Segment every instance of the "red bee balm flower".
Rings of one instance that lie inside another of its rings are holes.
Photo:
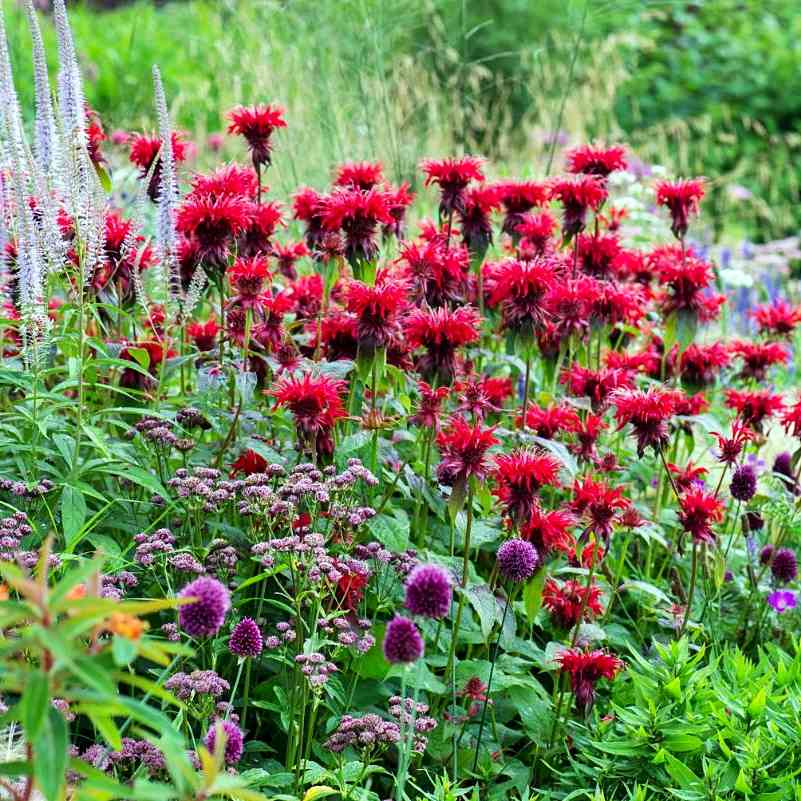
[[[488,450],[499,442],[493,434],[494,428],[483,428],[479,422],[472,426],[461,418],[456,417],[451,420],[448,429],[439,433],[436,441],[441,453],[441,461],[437,468],[437,478],[443,485],[464,488],[469,478],[473,478],[481,482],[485,480],[490,470],[490,465],[487,455]]]
[[[406,282],[386,277],[380,277],[375,286],[369,286],[359,281],[353,281],[347,285],[347,309],[358,317],[357,336],[360,346],[369,350],[387,346],[391,340],[399,334],[398,317],[406,305],[408,288]]]
[[[712,524],[721,522],[724,517],[724,503],[714,495],[699,488],[693,488],[681,496],[680,503],[679,519],[684,530],[690,534],[695,542],[702,542],[715,543],[715,535],[712,529]]]
[[[282,244],[277,242],[272,244],[272,254],[277,261],[278,271],[286,278],[294,281],[297,277],[297,272],[295,268],[295,263],[302,258],[309,256],[309,252],[308,248],[304,242],[298,242]]]
[[[494,476],[496,484],[494,493],[504,508],[504,512],[519,525],[523,523],[532,515],[538,493],[542,486],[559,486],[560,463],[550,455],[527,450],[519,450],[496,457]]]
[[[573,500],[570,506],[575,513],[585,515],[588,521],[587,529],[608,540],[611,534],[615,516],[618,511],[624,511],[629,508],[630,503],[623,495],[623,490],[619,488],[613,489],[603,482],[595,481],[591,478],[587,478],[582,482],[577,480],[573,487]]]
[[[227,272],[231,284],[237,291],[244,306],[251,306],[255,304],[263,289],[264,283],[269,276],[267,260],[259,257],[249,259],[238,258]]]
[[[329,231],[343,230],[346,242],[345,254],[352,263],[359,260],[372,261],[378,256],[378,248],[375,238],[379,224],[392,225],[394,221],[389,209],[386,194],[378,189],[365,190],[345,188],[337,190],[321,202],[320,213],[323,228]]]
[[[578,623],[581,615],[582,622],[589,621],[602,614],[604,610],[601,600],[601,589],[594,584],[588,588],[581,582],[574,580],[568,580],[560,585],[556,580],[549,578],[544,585],[542,597],[543,606],[549,611],[555,623],[559,628],[568,629],[572,628]]]
[[[705,195],[704,178],[698,178],[687,180],[679,180],[674,182],[662,181],[656,185],[656,205],[667,206],[672,219],[671,230],[678,239],[683,239],[688,229],[690,216],[698,213],[700,202]]]
[[[346,416],[341,397],[346,385],[344,381],[336,380],[324,375],[315,376],[308,373],[300,377],[284,377],[270,392],[276,399],[276,405],[286,406],[294,416],[299,442],[303,448],[315,449],[318,454],[331,454],[333,450],[333,442],[331,432],[336,422]]]
[[[586,222],[586,214],[589,209],[596,211],[604,202],[608,195],[607,191],[600,178],[592,175],[580,175],[567,178],[555,179],[550,186],[550,199],[560,201],[563,207],[563,218],[562,229],[564,238],[569,240],[584,229]]]
[[[556,219],[547,212],[523,214],[517,226],[515,231],[521,238],[519,249],[521,257],[530,258],[542,255],[548,250],[553,235],[556,228]]]
[[[132,164],[139,168],[141,179],[146,178],[155,160],[159,159],[152,171],[147,191],[150,198],[153,202],[157,201],[160,192],[161,172],[161,161],[160,157],[161,139],[157,135],[135,134],[130,140],[130,153],[129,157]],[[181,133],[173,131],[171,138],[173,157],[175,164],[179,164],[185,161],[189,153],[190,143],[186,141]]]
[[[209,175],[198,175],[193,178],[190,194],[195,196],[212,195],[216,196],[227,195],[234,195],[244,197],[248,199],[254,199],[258,190],[258,183],[256,174],[252,168],[247,168],[234,164],[222,166]]]
[[[603,408],[612,393],[625,389],[634,389],[634,380],[631,371],[619,368],[605,368],[595,371],[583,367],[576,363],[564,371],[560,377],[560,383],[566,385],[571,396],[578,397],[588,397],[596,411]]]
[[[544,299],[557,280],[554,262],[544,257],[523,262],[513,258],[499,262],[486,264],[484,268],[487,274],[486,282],[490,291],[488,302],[490,306],[501,305],[504,326],[513,331],[527,331],[533,334],[533,328],[541,325],[546,315],[546,311]]]
[[[773,365],[787,363],[790,355],[786,346],[779,343],[756,343],[748,341],[737,341],[730,344],[730,351],[743,360],[743,368],[740,374],[740,378],[752,378],[761,382],[766,376],[768,368]]]
[[[573,693],[578,707],[586,713],[591,709],[596,695],[595,686],[602,677],[611,680],[626,666],[619,658],[602,650],[586,652],[575,649],[569,649],[561,652],[556,658],[560,664],[562,671],[570,676]]]
[[[801,321],[801,307],[792,305],[784,299],[777,299],[774,303],[756,306],[751,310],[750,314],[757,324],[760,332],[785,337],[792,333]]]
[[[215,319],[212,318],[204,323],[197,322],[187,325],[187,334],[192,340],[200,351],[208,352],[213,350],[216,344],[220,329]]]
[[[574,541],[571,531],[577,522],[576,518],[569,510],[561,509],[544,512],[536,500],[533,505],[528,519],[521,529],[521,536],[534,544],[537,550],[543,557],[555,550],[568,554],[574,549]]]
[[[227,115],[231,121],[227,132],[243,136],[248,144],[254,166],[258,169],[264,164],[270,165],[271,161],[272,144],[271,139],[275,130],[286,127],[286,122],[284,118],[284,110],[279,106],[271,104],[260,104],[247,107],[239,106],[229,111]]]
[[[455,211],[464,211],[464,205],[463,192],[472,181],[480,182],[484,180],[484,175],[482,169],[484,160],[474,156],[466,156],[458,158],[449,158],[438,160],[426,160],[421,163],[421,168],[426,176],[425,181],[426,187],[433,183],[439,185],[441,192],[439,211],[441,218],[449,216]]]
[[[379,162],[361,161],[363,162],[348,162],[339,166],[336,171],[334,185],[368,191],[383,181],[383,165]]]
[[[725,391],[725,406],[737,411],[743,423],[760,432],[763,421],[772,417],[784,411],[784,403],[781,395],[772,394],[769,390],[749,391],[740,391],[732,389]]]
[[[253,450],[249,449],[242,452],[236,460],[231,466],[231,475],[242,474],[247,476],[255,474],[260,474],[264,473],[268,465],[267,460]]]
[[[420,404],[417,413],[409,419],[410,424],[438,430],[442,404],[449,393],[448,387],[431,388],[426,382],[420,381],[417,386],[420,393]]]
[[[418,360],[417,367],[420,373],[428,378],[436,376],[445,384],[452,383],[455,370],[455,356],[457,348],[477,341],[479,337],[479,327],[481,319],[477,311],[469,306],[464,306],[452,311],[445,307],[433,310],[427,309],[415,309],[405,319],[403,325],[408,342],[412,348],[426,348],[427,352]]]
[[[615,415],[619,424],[618,431],[630,422],[637,438],[637,451],[640,458],[648,447],[652,447],[655,452],[661,451],[669,442],[667,422],[674,415],[679,394],[675,391],[665,391],[653,388],[646,391],[632,390],[623,390],[613,394],[612,401],[617,409]]]
[[[612,172],[626,169],[627,165],[624,147],[620,146],[600,147],[601,146],[583,145],[567,152],[567,164],[569,172],[576,174],[588,174],[605,178]]]
[[[532,181],[519,181],[509,180],[497,184],[496,191],[506,213],[502,228],[503,232],[515,238],[521,235],[520,226],[524,221],[526,213],[536,206],[543,206],[547,204],[549,197],[549,189],[547,183]]]
[[[493,185],[483,185],[465,190],[462,197],[464,206],[458,211],[463,243],[472,253],[483,256],[492,241],[492,226],[490,214],[500,206],[497,187]]]

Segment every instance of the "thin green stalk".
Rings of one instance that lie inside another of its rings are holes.
[[[683,636],[691,615],[693,598],[697,581],[698,553],[698,543],[694,541],[693,546],[690,582],[688,592],[687,606],[681,628],[679,632],[679,639]]]

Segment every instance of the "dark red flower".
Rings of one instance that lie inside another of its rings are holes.
[[[352,264],[361,261],[372,261],[378,256],[378,247],[375,238],[379,225],[392,225],[394,221],[388,206],[386,193],[375,188],[367,191],[349,188],[339,188],[323,200],[321,205],[322,225],[325,230],[332,231],[342,230],[346,239],[345,254]]]
[[[667,206],[672,219],[671,230],[678,239],[683,239],[688,229],[690,216],[698,213],[700,201],[705,195],[704,178],[673,181],[660,181],[656,187],[656,205]]]
[[[615,261],[621,250],[619,239],[613,234],[599,233],[595,235],[579,234],[576,240],[576,246],[578,250],[578,263],[582,271],[589,275],[600,278],[608,278],[612,275]]]
[[[757,431],[761,431],[762,422],[784,411],[784,404],[782,396],[774,394],[768,390],[742,391],[730,389],[725,391],[725,405],[738,413],[743,423],[751,427]]]
[[[574,546],[574,541],[571,531],[577,524],[576,518],[568,509],[558,509],[545,512],[536,500],[533,505],[528,518],[521,527],[521,537],[531,542],[542,556],[546,556],[553,551],[559,551],[566,554],[571,552]]]
[[[708,472],[706,468],[694,465],[690,460],[683,468],[671,463],[667,465],[673,477],[673,482],[680,494],[682,494],[693,488],[702,488],[704,484],[704,477]]]
[[[263,474],[267,468],[268,464],[266,459],[251,449],[247,449],[241,453],[231,466],[231,475],[243,474],[247,476],[255,474]]]
[[[383,181],[383,165],[379,162],[361,161],[363,162],[347,162],[337,167],[334,181],[334,185],[368,191]]]
[[[150,172],[155,160],[158,159],[152,171],[147,190],[150,199],[155,202],[159,198],[161,177],[161,162],[160,158],[161,140],[158,135],[132,134],[130,141],[130,153],[129,157],[132,164],[139,168],[141,178],[145,179]],[[184,139],[184,134],[177,132],[172,132],[171,138],[173,158],[176,165],[185,161],[189,153],[190,143]]]
[[[581,422],[579,428],[576,432],[576,443],[572,448],[573,451],[579,458],[589,462],[596,459],[595,445],[602,431],[606,429],[607,425],[603,418],[593,413],[588,413]]]
[[[604,610],[601,600],[601,589],[594,584],[588,588],[580,582],[575,580],[568,580],[561,584],[552,578],[548,578],[543,588],[542,601],[543,605],[550,613],[559,628],[570,629],[576,625],[581,617],[582,622],[590,621],[602,614]]]
[[[680,501],[679,520],[684,530],[691,535],[695,542],[702,542],[715,543],[715,535],[712,529],[712,525],[723,521],[725,510],[724,504],[714,495],[696,487],[689,490],[681,496]]]
[[[276,405],[287,407],[294,416],[300,446],[329,456],[333,451],[332,429],[338,420],[346,416],[341,396],[346,386],[346,382],[323,375],[317,376],[307,373],[300,377],[290,376],[281,379],[270,392],[276,400]]]
[[[713,276],[711,265],[689,254],[684,256],[674,251],[664,249],[656,265],[659,281],[668,286],[661,300],[661,311],[665,317],[675,312],[689,312],[697,316],[699,322],[709,322],[717,317],[720,307],[725,301],[725,296],[717,294],[711,291]]]
[[[188,324],[186,330],[188,335],[199,350],[205,352],[212,351],[215,347],[217,343],[220,329],[216,320],[212,317],[204,323],[198,322]]]
[[[482,387],[490,401],[495,407],[502,408],[507,400],[511,397],[514,391],[511,377],[498,377],[482,376],[481,381]]]
[[[142,391],[153,386],[155,382],[151,376],[156,376],[165,360],[174,356],[175,352],[167,348],[160,342],[151,341],[131,343],[122,349],[119,355],[120,359],[135,363],[142,366],[138,353],[134,354],[132,351],[145,351],[147,355],[147,364],[143,367],[148,371],[149,375],[137,370],[130,368],[123,369],[120,378],[120,387]]]
[[[231,122],[228,128],[229,133],[243,136],[247,142],[254,166],[258,169],[262,164],[271,164],[272,138],[273,134],[277,129],[286,127],[287,123],[284,118],[284,109],[277,105],[271,104],[260,104],[249,106],[239,106],[228,112],[227,116]]]
[[[443,485],[455,487],[459,486],[464,487],[469,479],[473,478],[480,482],[485,480],[491,467],[487,454],[490,448],[499,443],[494,434],[494,428],[483,428],[480,422],[473,425],[458,417],[453,417],[450,422],[448,428],[437,435],[436,442],[441,454],[441,460],[437,468],[437,478]]]
[[[484,255],[487,249],[492,242],[492,232],[491,213],[500,207],[500,202],[496,185],[485,184],[479,186],[466,189],[462,195],[462,204],[458,212],[463,244],[468,248],[470,252],[480,257]]]
[[[305,224],[304,238],[309,250],[314,251],[319,245],[324,235],[323,222],[323,212],[325,197],[315,190],[309,187],[302,187],[293,195],[293,217]]]
[[[573,499],[571,503],[572,510],[578,514],[585,515],[588,521],[587,531],[592,531],[606,540],[610,537],[615,516],[617,512],[627,509],[630,505],[629,501],[624,497],[622,488],[612,488],[604,482],[594,480],[588,477],[582,481],[576,480],[573,487]]]
[[[336,591],[337,598],[341,607],[352,612],[356,610],[363,597],[365,589],[369,582],[369,576],[361,572],[346,572],[337,580]]]
[[[545,453],[528,450],[517,450],[508,454],[502,454],[496,457],[493,475],[495,483],[494,493],[504,509],[504,513],[520,526],[532,515],[540,489],[544,486],[560,486],[559,474],[561,465],[553,456]]]
[[[440,425],[440,416],[442,412],[442,405],[450,390],[446,387],[433,388],[423,381],[418,381],[418,388],[420,395],[420,403],[417,412],[408,421],[413,425],[429,428],[439,431]]]
[[[90,159],[95,166],[101,166],[105,164],[106,160],[102,152],[101,147],[102,143],[108,138],[105,134],[99,114],[88,106],[86,109],[86,133],[87,149]]]
[[[554,262],[548,258],[537,258],[525,262],[515,259],[506,259],[500,262],[486,264],[484,268],[486,273],[485,284],[489,292],[488,302],[490,306],[501,305],[504,326],[512,331],[533,334],[533,329],[541,325],[546,315],[545,298],[556,282],[557,278]]]
[[[792,333],[801,322],[801,307],[792,305],[784,299],[777,299],[773,303],[755,306],[750,312],[751,317],[756,321],[760,333],[764,333],[785,337]]]
[[[376,285],[370,286],[359,281],[352,281],[346,286],[347,310],[357,315],[357,336],[360,347],[370,350],[387,346],[391,340],[399,335],[399,317],[407,304],[408,287],[405,281],[384,274],[379,276]]]
[[[266,257],[272,252],[272,246],[271,239],[277,227],[283,223],[281,207],[278,203],[270,202],[250,203],[250,217],[247,225],[237,238],[237,251],[240,256],[252,258],[261,256]]]
[[[543,408],[535,404],[529,404],[526,415],[526,427],[537,435],[545,439],[552,439],[559,433],[563,434],[576,432],[580,427],[581,423],[578,415],[575,410],[565,405],[553,405]],[[520,427],[522,419],[519,415],[515,424]]]
[[[437,160],[426,160],[421,163],[421,168],[425,175],[425,185],[437,184],[440,188],[441,196],[439,211],[441,218],[449,217],[453,212],[463,210],[463,192],[472,181],[481,182],[485,179],[482,169],[484,163],[483,159],[473,156],[460,157]]]
[[[546,307],[552,317],[556,335],[561,339],[566,339],[572,335],[582,336],[587,332],[594,310],[603,300],[603,285],[595,279],[587,276],[578,277],[554,282],[545,299]]]
[[[781,420],[786,432],[797,438],[801,438],[801,399],[792,406],[784,410]]]
[[[730,351],[743,360],[743,368],[739,375],[743,378],[752,378],[758,381],[764,380],[770,366],[787,363],[790,355],[786,346],[779,343],[758,343],[747,341],[737,341],[730,344]]]
[[[566,385],[570,394],[575,397],[588,397],[591,401],[593,408],[597,410],[604,407],[611,394],[617,390],[626,389],[632,389],[634,385],[633,375],[630,371],[618,368],[605,368],[595,371],[583,367],[575,362],[571,367],[565,370],[560,377],[560,383]]]
[[[298,277],[290,286],[288,292],[293,304],[293,309],[298,320],[311,320],[317,317],[322,307],[323,293],[324,288],[322,276],[318,273]]]
[[[543,206],[547,204],[549,199],[549,188],[547,183],[530,180],[506,180],[496,184],[496,193],[505,211],[505,215],[502,230],[514,238],[523,235],[519,227],[526,220],[526,213],[536,206]]]
[[[728,465],[732,465],[738,462],[741,453],[746,444],[756,438],[756,434],[745,423],[737,418],[732,425],[732,433],[731,437],[724,437],[721,433],[713,432],[713,436],[717,437],[719,450],[718,460]]]
[[[626,666],[619,658],[602,650],[588,652],[570,649],[561,652],[556,658],[560,664],[562,671],[570,676],[571,684],[577,707],[586,713],[592,708],[596,695],[595,686],[602,677],[611,680]]]
[[[516,231],[520,238],[518,248],[521,258],[528,259],[543,255],[549,250],[554,232],[556,228],[556,220],[550,213],[545,211],[537,213],[529,213],[521,216],[520,222],[517,224]]]
[[[668,421],[674,415],[678,396],[678,392],[651,388],[646,391],[636,390],[621,390],[614,394],[612,401],[616,408],[615,416],[618,423],[618,431],[628,423],[632,424],[637,440],[637,453],[641,457],[649,446],[656,452],[662,451],[669,442]]]
[[[196,196],[212,196],[233,195],[246,198],[250,200],[255,199],[258,189],[258,179],[253,169],[242,167],[236,164],[222,165],[209,175],[196,175],[193,179],[189,195]]]
[[[303,242],[296,242],[282,243],[272,242],[272,255],[276,258],[279,273],[288,279],[294,281],[297,276],[297,272],[295,268],[295,263],[299,260],[310,255],[307,245]]]
[[[721,370],[729,364],[730,357],[725,345],[721,343],[712,343],[708,345],[700,345],[693,343],[683,350],[679,359],[678,371],[683,381],[694,386],[707,386],[714,383]],[[673,368],[678,347],[671,354],[670,361]]]
[[[383,231],[385,235],[393,235],[400,239],[404,236],[405,228],[405,218],[407,210],[414,200],[415,195],[411,192],[408,182],[403,182],[397,187],[389,186],[385,187],[384,191],[387,207],[393,220],[391,224],[384,224]]]
[[[411,280],[413,296],[419,302],[423,301],[431,307],[438,307],[446,304],[463,302],[466,291],[470,256],[467,248],[460,245],[449,247],[437,240],[420,243],[407,243],[401,249],[400,263],[405,269]]]
[[[605,147],[589,145],[582,145],[567,152],[567,165],[568,171],[574,174],[587,174],[606,178],[611,172],[627,169],[627,163],[624,146],[613,146]]]
[[[357,334],[358,318],[354,314],[338,310],[333,310],[322,318],[321,327],[321,340],[323,344],[325,356],[328,361],[335,361],[344,359],[352,361],[356,359],[358,348]]]
[[[227,273],[230,283],[236,290],[239,296],[237,300],[245,307],[252,307],[258,303],[258,297],[262,293],[265,281],[269,278],[268,265],[266,259],[259,257],[253,258],[239,258],[228,268]]]
[[[436,310],[415,308],[403,321],[403,328],[409,344],[413,348],[426,348],[426,353],[418,359],[417,368],[424,377],[438,377],[442,383],[448,384],[453,380],[455,369],[455,357],[457,348],[477,341],[479,337],[480,316],[474,308],[469,306],[463,306],[453,311],[444,306]]]
[[[597,211],[607,198],[608,193],[601,179],[593,175],[578,175],[569,177],[556,179],[550,185],[550,199],[559,201],[563,207],[562,234],[568,241],[584,229],[588,210]]]

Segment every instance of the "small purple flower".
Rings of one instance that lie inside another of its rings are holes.
[[[204,743],[209,751],[213,753],[215,748],[216,734],[219,725],[221,726],[225,737],[225,762],[228,764],[236,764],[241,759],[244,748],[244,737],[242,732],[236,724],[229,720],[219,721],[219,719],[207,733],[204,739]]]
[[[533,545],[526,540],[515,538],[503,543],[497,551],[497,563],[500,576],[506,580],[517,583],[524,582],[534,574],[540,562],[539,554]]]
[[[217,580],[209,577],[201,577],[188,584],[179,592],[179,597],[184,598],[195,597],[196,601],[184,605],[179,608],[179,624],[191,637],[207,637],[216,634],[224,622],[226,614],[230,607],[230,595],[227,589]]]
[[[761,565],[766,566],[770,564],[772,560],[774,552],[774,548],[772,544],[767,544],[759,551],[759,561]]]
[[[453,590],[451,578],[443,568],[432,564],[423,564],[412,570],[406,582],[405,605],[413,614],[436,619],[442,619],[449,613],[452,600]]]
[[[750,500],[756,492],[757,482],[755,470],[751,465],[746,464],[740,467],[735,471],[730,484],[730,490],[732,497],[739,501],[746,502]]]
[[[229,649],[234,655],[245,658],[258,656],[261,652],[263,648],[263,638],[258,626],[252,618],[246,617],[236,624],[232,632],[229,642]]]
[[[395,616],[387,626],[383,646],[383,650],[386,660],[392,664],[407,663],[413,663],[422,657],[424,649],[424,643],[419,631],[413,621],[401,616]]]
[[[771,565],[771,570],[776,580],[782,583],[788,583],[796,578],[798,572],[797,565],[797,559],[794,551],[788,548],[781,548],[774,553]]]
[[[797,597],[795,591],[785,590],[776,590],[767,597],[768,602],[777,613],[781,614],[788,610],[796,608],[797,602]]]

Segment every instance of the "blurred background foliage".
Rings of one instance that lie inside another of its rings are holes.
[[[323,183],[336,161],[379,156],[396,179],[413,177],[414,166],[421,156],[463,151],[479,152],[493,159],[497,173],[537,174],[560,169],[557,154],[565,142],[595,139],[626,141],[644,163],[661,163],[677,175],[707,174],[713,187],[707,207],[717,234],[730,233],[759,241],[796,234],[801,221],[798,163],[801,147],[801,19],[797,0],[659,0],[176,0],[164,2],[74,2],[71,7],[76,39],[89,84],[89,99],[108,129],[152,127],[151,64],[160,64],[176,121],[202,146],[209,134],[223,130],[222,113],[234,104],[276,99],[287,107],[291,125],[281,142],[285,158],[277,160],[277,189],[288,189],[302,182]],[[3,0],[19,85],[31,91],[28,30],[15,0]]]

